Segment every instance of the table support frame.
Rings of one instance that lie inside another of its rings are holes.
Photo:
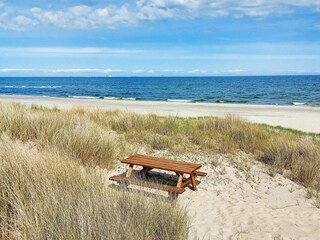
[[[189,177],[186,179],[183,178],[185,174],[176,172],[176,174],[178,177],[178,179],[176,187],[182,188],[189,184],[190,182],[192,185],[192,190],[194,190],[195,191],[197,189],[195,177],[196,176],[195,173],[191,173]],[[143,168],[143,169],[139,171],[139,175],[146,176],[148,176],[149,172],[154,168],[144,167]],[[131,177],[134,165],[130,164],[126,174],[126,177]]]

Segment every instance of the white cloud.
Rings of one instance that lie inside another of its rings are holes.
[[[127,72],[128,73],[132,72],[132,70],[113,69],[109,68],[68,68],[48,69],[41,69],[21,68],[0,68],[0,73],[25,73],[29,72],[55,74],[106,74]]]
[[[85,5],[78,5],[61,10],[52,10],[36,7],[30,9],[30,14],[24,15],[9,16],[7,13],[0,13],[0,28],[6,29],[19,30],[38,24],[38,23],[52,25],[60,28],[83,29],[102,28],[100,27],[113,28],[137,24],[141,21],[152,21],[176,18],[181,19],[203,17],[213,17],[228,16],[236,18],[245,16],[254,17],[265,17],[272,14],[288,14],[292,12],[297,8],[308,8],[314,11],[320,11],[320,0],[222,0],[218,1],[208,0],[136,0],[136,2],[119,5],[107,5],[103,7],[96,8]],[[4,3],[0,0],[0,7]]]
[[[1,14],[0,15],[0,28],[2,28],[6,30],[10,30],[21,31],[25,29],[26,27],[31,26],[37,25],[38,23],[35,19],[29,18],[25,16],[19,15],[14,17],[10,17],[7,13],[3,13]]]
[[[24,27],[35,25],[37,24],[37,21],[32,18],[21,15],[10,16],[5,10],[2,10],[2,12],[0,12],[0,29],[19,31],[23,30],[26,28]],[[0,0],[0,9],[4,9],[4,4],[2,0]]]
[[[20,15],[16,17],[13,20],[14,24],[22,27],[24,26],[33,25],[37,24],[38,23],[30,18],[25,17],[25,16]]]
[[[176,8],[168,8],[164,2],[156,0],[152,1],[138,0],[137,2],[137,6],[139,10],[137,17],[141,20],[151,20],[164,19],[173,18],[177,16],[178,12]]]
[[[242,73],[246,71],[242,69],[241,69],[231,69],[224,72],[229,73]]]
[[[269,54],[271,55],[265,54],[202,54],[200,55],[182,55],[176,56],[177,59],[188,60],[241,60],[247,59],[264,60],[275,60],[279,59],[286,60],[294,59],[297,60],[316,59],[320,59],[320,56],[315,54],[308,54],[304,55],[298,54]]]
[[[81,5],[72,7],[64,11],[49,11],[36,7],[31,9],[31,12],[34,18],[43,23],[47,24],[51,24],[58,27],[65,28],[73,28],[84,29],[102,27],[114,28],[120,25],[128,25],[133,24],[137,21],[133,13],[128,11],[127,7],[125,5],[117,7],[111,5],[103,8],[94,9],[85,5]]]
[[[103,69],[98,72],[103,73],[115,73],[126,72],[124,70],[120,69]]]
[[[21,68],[0,68],[0,73],[16,73],[20,72],[24,73],[29,72],[43,73],[56,74],[102,74],[123,73],[128,73],[126,74],[135,73],[146,73],[153,74],[155,71],[151,69],[151,70],[138,69],[128,70],[113,68],[68,68],[48,69],[41,69]]]
[[[118,55],[135,54],[144,52],[142,51],[144,50],[134,49],[127,49],[111,48],[107,48],[85,47],[33,47],[0,47],[0,53],[5,54],[5,53],[21,55],[30,54],[61,54],[59,55],[68,54],[99,54]]]
[[[34,69],[24,68],[0,68],[0,72],[4,73],[15,72],[27,72],[34,71]]]
[[[111,74],[127,73],[131,73],[131,71],[129,70],[116,69],[106,68],[74,68],[48,69],[44,69],[38,68],[40,69],[22,68],[0,68],[0,75],[30,75],[30,74],[34,75],[57,76],[65,75],[76,76],[99,76],[103,76]]]
[[[46,72],[44,71],[55,73],[84,73],[97,72],[101,69],[85,68],[76,68],[72,69],[60,69],[48,70],[50,71],[46,70],[42,70],[42,71]]]
[[[186,71],[187,73],[196,74],[203,74],[207,72],[206,70],[197,69],[194,69]]]
[[[180,69],[164,69],[160,72],[169,73],[181,73],[184,71]]]
[[[111,74],[115,76],[132,76],[136,69],[131,70],[104,68],[106,69],[98,68],[72,68],[50,69],[42,69],[20,68],[0,68],[0,75],[7,76],[23,75],[24,76],[32,75],[57,76],[62,76],[66,75],[71,76],[110,76]],[[160,69],[154,70],[152,69],[148,70],[140,69],[143,76],[160,76],[158,75],[172,76],[193,75],[197,76],[206,75],[226,75],[230,76],[237,75],[247,75],[256,74],[253,71],[236,68],[237,69],[218,70],[210,69],[212,70],[194,69]],[[308,70],[298,69],[290,70],[290,69],[283,72],[278,71],[270,72],[266,72],[263,74],[281,74],[285,73],[290,74],[319,74],[320,72],[319,70],[314,70],[310,69]]]
[[[291,7],[302,6],[315,6],[320,5],[320,3],[308,0],[303,1],[303,5],[299,0],[286,1],[276,0],[255,0],[257,1],[247,0],[240,1],[236,0],[221,0],[219,1],[205,0],[140,0],[136,3],[140,10],[140,15],[141,19],[146,19],[150,20],[174,18],[190,18],[206,16],[209,17],[229,16],[238,17],[244,16],[261,17],[276,13],[279,14],[289,13],[292,11]]]
[[[47,58],[48,57],[86,57],[93,58],[100,57],[106,59],[124,57],[131,60],[142,59],[159,59],[163,60],[168,59],[180,61],[189,60],[198,61],[229,60],[244,60],[248,59],[255,60],[320,60],[320,45],[318,44],[278,44],[262,44],[257,43],[255,44],[215,45],[204,45],[196,49],[186,46],[160,48],[134,49],[127,48],[122,49],[118,48],[79,47],[0,47],[0,55],[4,57],[7,56],[24,57],[39,56]],[[137,69],[133,69],[134,73],[138,73],[142,71],[137,65]],[[228,53],[216,53],[222,48]],[[233,53],[238,49],[242,49],[243,53]],[[259,54],[255,52],[264,52]],[[144,69],[145,73],[148,70]],[[197,69],[190,69],[194,71]]]
[[[108,73],[123,72],[123,70],[119,69],[108,69],[90,68],[76,68],[72,69],[63,69],[45,70],[41,70],[44,72],[61,73]]]

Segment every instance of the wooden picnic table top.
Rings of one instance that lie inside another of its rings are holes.
[[[121,163],[122,163],[141,166],[149,168],[154,168],[164,170],[172,171],[177,173],[181,173],[190,174],[198,169],[203,165],[199,164],[191,163],[162,158],[152,157],[138,154],[129,157],[121,161]]]

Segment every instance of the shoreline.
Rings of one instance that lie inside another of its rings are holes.
[[[33,104],[39,105],[51,108],[56,107],[62,109],[66,109],[84,107],[97,107],[106,110],[120,110],[134,112],[142,114],[156,114],[162,116],[193,117],[215,116],[222,117],[230,114],[234,114],[251,122],[266,124],[274,126],[281,126],[286,128],[290,128],[306,132],[315,133],[320,133],[320,107],[308,106],[267,105],[240,104],[232,103],[212,103],[194,102],[196,103],[184,102],[141,101],[98,99],[83,99],[55,97],[36,96],[20,95],[0,95],[0,101],[13,102],[29,106]]]

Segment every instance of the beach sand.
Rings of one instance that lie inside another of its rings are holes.
[[[306,189],[278,174],[274,177],[270,177],[268,168],[261,163],[256,162],[244,153],[240,153],[232,157],[224,155],[195,155],[173,156],[160,151],[154,156],[164,156],[183,161],[195,162],[204,164],[201,170],[209,174],[205,177],[197,177],[198,185],[197,191],[193,191],[187,187],[185,192],[178,197],[178,204],[186,208],[191,222],[190,239],[233,239],[320,239],[320,209],[316,208],[314,200],[307,198]],[[128,188],[149,192],[156,195],[167,196],[163,191],[150,190],[131,185]],[[107,173],[107,178],[113,175],[124,173],[127,169],[119,164],[117,169]],[[107,184],[114,186],[114,182],[107,180]]]
[[[145,101],[104,100],[96,99],[83,99],[61,98],[46,97],[24,96],[0,95],[0,100],[5,101],[21,103],[27,105],[35,104],[50,107],[57,107],[62,109],[78,107],[97,107],[108,110],[116,110],[116,109],[135,112],[143,114],[147,114],[152,113],[164,116],[194,117],[207,116],[224,116],[228,114],[234,114],[252,122],[270,124],[268,125],[287,127],[307,132],[320,133],[320,107],[298,106],[286,106],[264,105],[231,104],[199,103],[167,102]]]

